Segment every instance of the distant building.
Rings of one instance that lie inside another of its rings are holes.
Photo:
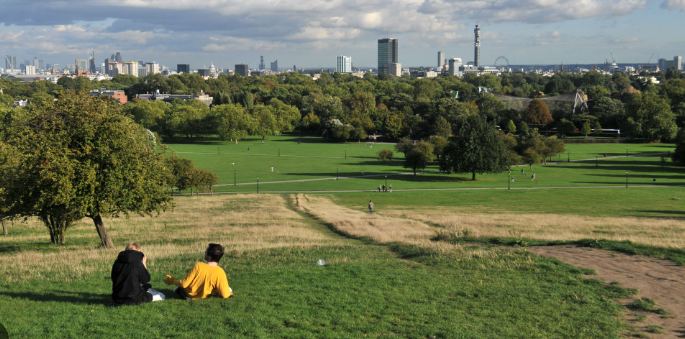
[[[293,65],[293,69],[292,70],[293,72],[297,72],[297,68],[296,65]]]
[[[35,75],[36,73],[36,67],[32,65],[26,65],[25,68],[25,75]]]
[[[107,64],[107,74],[111,76],[114,76],[118,74],[122,74],[123,72],[123,63],[113,62],[111,62]]]
[[[145,64],[146,74],[155,74],[160,73],[160,69],[159,64],[154,62],[155,61],[152,61]]]
[[[132,75],[137,77],[139,76],[138,71],[139,64],[138,63],[134,61],[129,61],[131,62],[126,62],[122,63],[122,74]]]
[[[351,61],[351,57],[341,55],[336,57],[336,72],[343,73],[351,73],[352,71],[351,67],[352,63]]]
[[[116,55],[112,57],[112,59],[119,63],[123,62],[123,60],[122,56],[120,52],[116,52]]]
[[[480,66],[480,27],[478,24],[475,26],[474,33],[475,37],[474,42],[474,64],[476,67]]]
[[[383,39],[378,39],[378,74],[389,74],[389,64],[399,62],[398,55],[398,39],[385,38]]]
[[[673,68],[677,70],[682,70],[682,57],[680,56],[675,56],[673,60],[661,59],[658,60],[658,66],[660,71],[665,71],[669,69],[669,68]]]
[[[270,68],[272,72],[278,72],[278,60],[276,60],[270,63]]]
[[[37,69],[35,70],[40,70],[41,68],[41,64],[40,60],[36,57],[35,56],[32,62],[32,65]]]
[[[190,68],[189,64],[177,64],[177,73],[190,73]]]
[[[261,70],[267,69],[265,68],[264,57],[262,56],[260,56],[260,61],[258,69]]]
[[[448,71],[450,75],[457,76],[462,76],[463,74],[464,73],[460,71],[460,69],[462,65],[462,59],[460,58],[450,58],[449,61],[449,67]]]
[[[106,96],[111,97],[119,101],[121,105],[123,105],[127,103],[127,96],[126,96],[124,91],[122,90],[109,90],[102,88],[98,90],[91,90],[90,95],[93,96]]]
[[[5,64],[7,69],[9,70],[20,69],[17,67],[17,63],[16,56],[5,55]]]
[[[171,102],[176,99],[183,100],[200,100],[208,106],[210,106],[213,100],[213,98],[205,94],[204,92],[187,95],[183,94],[160,94],[158,90],[155,94],[140,94],[135,96],[142,100],[161,100],[167,102]]]
[[[211,74],[210,69],[198,69],[197,72],[199,75],[204,77],[206,76],[210,76]]]
[[[249,75],[249,68],[248,64],[236,64],[235,67],[235,73],[238,74],[242,75],[244,77],[248,77]]]
[[[386,65],[388,70],[386,74],[395,75],[393,76],[398,76],[398,77],[402,75],[402,68],[401,63],[390,63]]]
[[[440,70],[441,70],[445,64],[445,53],[444,51],[440,51],[438,52],[438,56],[437,69]]]

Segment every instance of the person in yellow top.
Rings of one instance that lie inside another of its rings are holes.
[[[186,277],[180,280],[168,275],[163,281],[168,285],[172,285],[179,286],[173,291],[183,298],[195,300],[205,298],[210,295],[217,295],[226,298],[230,297],[233,293],[229,286],[225,272],[222,268],[217,265],[224,253],[222,245],[210,243],[205,253],[205,259],[207,263],[198,262],[193,267]]]

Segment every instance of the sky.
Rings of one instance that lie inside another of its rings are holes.
[[[174,70],[177,63],[189,63],[192,69],[208,67],[213,62],[217,68],[233,68],[236,63],[246,63],[252,68],[256,68],[262,55],[268,68],[271,61],[277,60],[280,68],[334,67],[337,54],[351,56],[354,67],[377,67],[377,39],[388,36],[399,39],[399,61],[404,66],[437,66],[437,51],[444,51],[447,58],[460,57],[464,62],[473,61],[474,25],[481,25],[481,65],[492,65],[499,56],[504,56],[512,64],[600,64],[613,57],[617,63],[644,63],[662,58],[672,59],[676,55],[685,55],[685,0],[339,0],[88,0],[0,0],[0,55],[16,55],[18,63],[37,57],[46,63],[73,64],[75,58],[87,58],[89,49],[94,49],[98,64],[115,52],[121,52],[124,61],[156,61]]]

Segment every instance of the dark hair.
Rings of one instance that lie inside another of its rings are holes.
[[[210,243],[206,251],[206,255],[208,259],[208,261],[219,262],[224,253],[224,251],[223,247],[219,244]]]

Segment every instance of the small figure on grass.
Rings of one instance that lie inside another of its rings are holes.
[[[389,191],[392,192],[393,190],[393,189],[392,185],[389,185]]]
[[[368,205],[368,209],[369,207],[370,214],[373,214],[374,206],[373,201],[372,203],[371,199]]]
[[[271,168],[271,172],[273,173],[274,169],[273,165]]]
[[[378,192],[381,192],[381,185],[379,185],[378,188]]]
[[[387,192],[385,183],[382,187],[383,192]]]
[[[185,278],[179,280],[169,275],[163,281],[168,285],[174,285],[178,287],[173,291],[182,298],[190,300],[202,299],[212,295],[217,295],[223,298],[228,298],[233,294],[232,290],[229,286],[225,272],[222,268],[217,265],[224,253],[223,247],[219,244],[210,243],[205,252],[205,257],[206,263],[199,262],[195,264],[191,270]]]

